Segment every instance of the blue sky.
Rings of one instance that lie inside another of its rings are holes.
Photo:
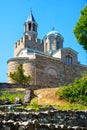
[[[16,41],[20,39],[23,34],[24,30],[24,23],[29,15],[30,9],[31,8],[36,21],[37,21],[38,25],[38,37],[42,39],[44,36],[46,34],[51,31],[54,26],[55,30],[59,32],[64,38],[64,47],[70,47],[79,52],[78,57],[78,58],[82,65],[83,64],[87,64],[87,55],[85,51],[77,42],[73,32],[74,27],[80,16],[80,12],[84,7],[87,3],[87,0],[0,0],[0,82],[7,82],[7,70],[8,68],[7,63],[8,59],[12,58],[14,54],[14,45]]]

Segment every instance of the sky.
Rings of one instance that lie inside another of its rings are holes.
[[[24,30],[24,24],[28,17],[30,12],[30,10],[31,8],[35,19],[38,24],[38,37],[41,39],[43,39],[44,35],[45,35],[52,30],[53,27],[54,29],[64,37],[64,47],[69,47],[73,49],[78,52],[78,60],[79,60],[81,64],[87,65],[87,56],[86,52],[82,47],[82,46],[78,44],[74,34],[73,31],[74,28],[80,16],[80,12],[84,7],[87,3],[87,0],[0,0],[0,82],[7,82],[7,76],[8,68],[7,61],[14,56],[14,46],[16,42],[17,41],[23,36]]]

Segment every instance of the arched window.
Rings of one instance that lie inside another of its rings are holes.
[[[59,42],[57,42],[57,46],[56,49],[59,49],[60,47]]]
[[[68,55],[66,57],[66,64],[72,64],[72,56]]]
[[[35,24],[34,22],[33,25],[33,31],[36,31]]]
[[[47,46],[47,42],[45,47],[46,49],[46,53],[48,51],[47,48],[48,50]]]
[[[29,23],[28,26],[29,32],[31,29],[31,23]]]

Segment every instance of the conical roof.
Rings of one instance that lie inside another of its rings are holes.
[[[28,17],[26,22],[36,22],[32,13],[32,11],[31,9],[30,13],[29,17]]]

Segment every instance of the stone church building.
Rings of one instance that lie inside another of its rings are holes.
[[[76,51],[69,47],[67,48],[63,48],[63,43],[64,39],[62,35],[58,32],[53,30],[46,34],[42,40],[37,37],[38,33],[37,29],[38,27],[38,25],[33,16],[32,11],[30,11],[30,14],[28,18],[24,24],[24,34],[19,41],[16,42],[14,46],[14,58],[8,60],[8,83],[12,83],[12,81],[9,76],[9,73],[12,72],[16,71],[20,63],[24,64],[23,65],[23,68],[26,75],[31,75],[32,79],[31,85],[41,85],[46,87],[50,86],[54,87],[62,85],[66,85],[72,83],[75,79],[77,77],[81,77],[81,73],[85,71],[83,70],[87,70],[87,66],[81,65],[78,61],[78,54]]]

